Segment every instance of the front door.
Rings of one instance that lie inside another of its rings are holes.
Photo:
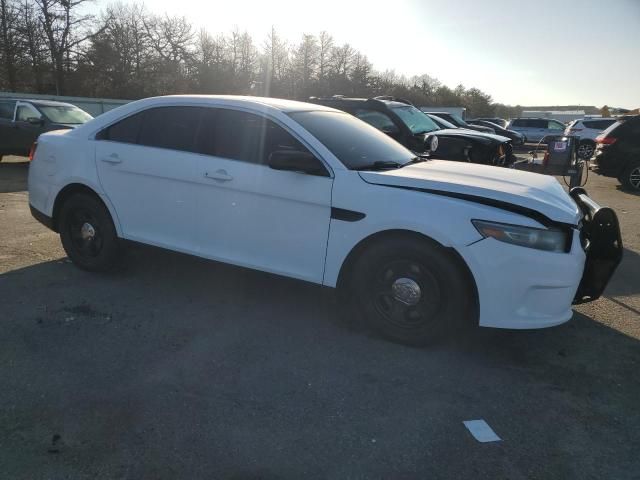
[[[208,109],[202,124],[199,149],[202,153],[199,166],[198,211],[202,254],[210,258],[315,282],[322,282],[330,219],[332,179],[326,170],[326,177],[271,169],[267,164],[269,156],[275,150],[295,150],[308,152],[307,148],[280,125],[259,115],[231,109]]]
[[[203,109],[194,107],[157,107],[126,118],[99,133],[96,138],[96,163],[100,181],[106,195],[114,207],[125,238],[189,253],[198,254],[197,222],[194,181],[197,175],[199,156],[195,151],[195,137]]]
[[[41,113],[30,104],[21,102],[18,102],[16,107],[14,136],[13,141],[13,147],[16,154],[21,154],[26,155],[29,151],[31,147],[38,137],[44,130],[44,119]]]

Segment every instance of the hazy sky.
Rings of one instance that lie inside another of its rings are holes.
[[[327,0],[307,1],[301,0],[225,1],[203,0],[146,0],[145,5],[152,12],[182,15],[213,33],[231,30],[234,26],[249,31],[260,45],[272,25],[290,42],[295,43],[303,33],[316,33],[326,29],[338,43],[347,42],[367,55],[377,70],[393,69],[399,74],[411,75],[427,73],[451,87],[461,83],[467,87],[476,87],[492,95],[495,101],[523,105],[571,104],[620,106],[630,108],[640,107],[640,0],[407,0],[367,1]],[[106,5],[108,0],[100,0],[98,7]]]

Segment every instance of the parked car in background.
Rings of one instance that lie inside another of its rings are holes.
[[[565,135],[572,135],[580,137],[578,149],[578,156],[583,159],[589,159],[594,155],[596,144],[595,140],[597,136],[617,121],[615,118],[596,118],[594,119],[577,119],[569,123],[564,132]]]
[[[445,120],[454,125],[458,128],[464,128],[470,130],[475,130],[480,132],[489,133],[497,133],[491,128],[482,126],[474,125],[469,124],[458,115],[446,112],[423,112],[425,113],[437,116]]]
[[[52,101],[12,99],[0,99],[0,160],[3,155],[27,155],[39,135],[47,131],[74,128],[94,118],[76,106],[66,103]]]
[[[506,128],[508,123],[508,121],[502,118],[496,117],[479,117],[471,120],[478,120],[487,121],[498,125],[502,128]],[[471,123],[469,119],[466,119],[467,123]]]
[[[497,124],[488,121],[482,120],[466,120],[470,125],[474,125],[485,126],[493,129],[495,133],[502,136],[507,137],[511,139],[513,145],[521,145],[525,143],[525,139],[524,135],[520,133],[513,130],[508,130]]]
[[[595,171],[603,175],[617,178],[625,188],[635,191],[640,191],[640,115],[621,117],[601,134],[596,139],[596,148],[594,157]]]
[[[541,142],[548,135],[564,135],[565,125],[561,122],[553,119],[537,118],[517,118],[510,120],[506,128],[506,129],[517,131],[525,136],[525,141],[534,142]]]
[[[175,96],[143,99],[112,110],[76,129],[45,133],[40,137],[29,171],[29,204],[34,217],[60,234],[62,245],[73,264],[90,271],[110,270],[119,262],[124,239],[338,288],[373,329],[395,341],[419,346],[436,340],[447,332],[474,325],[519,329],[548,327],[566,322],[573,316],[571,304],[599,298],[618,262],[622,247],[614,212],[606,210],[607,228],[584,214],[597,206],[582,190],[569,195],[553,177],[514,170],[422,158],[364,122],[344,112],[318,105],[271,98],[222,96]],[[591,238],[593,251],[587,256],[583,247]]]
[[[382,96],[369,99],[361,98],[348,98],[341,96],[319,98],[311,97],[310,102],[334,108],[348,112],[382,131],[416,153],[428,153],[431,158],[504,166],[509,166],[513,162],[512,148],[509,138],[456,128],[440,128],[438,124],[408,101],[390,96]]]

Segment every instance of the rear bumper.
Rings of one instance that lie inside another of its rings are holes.
[[[569,193],[584,214],[583,223],[581,230],[581,242],[585,248],[586,258],[584,271],[577,291],[573,301],[574,305],[594,301],[601,296],[622,258],[623,252],[623,245],[618,220],[614,211],[608,207],[602,207],[593,201],[582,187],[575,187]]]
[[[601,147],[597,147],[593,159],[596,172],[602,175],[615,177],[622,171],[622,163],[617,159],[615,155],[602,149]]]

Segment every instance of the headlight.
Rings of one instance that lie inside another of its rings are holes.
[[[483,237],[488,238],[490,237],[503,242],[535,249],[554,252],[564,252],[567,244],[567,234],[563,231],[555,229],[546,229],[520,226],[480,220],[472,220],[473,225]]]

